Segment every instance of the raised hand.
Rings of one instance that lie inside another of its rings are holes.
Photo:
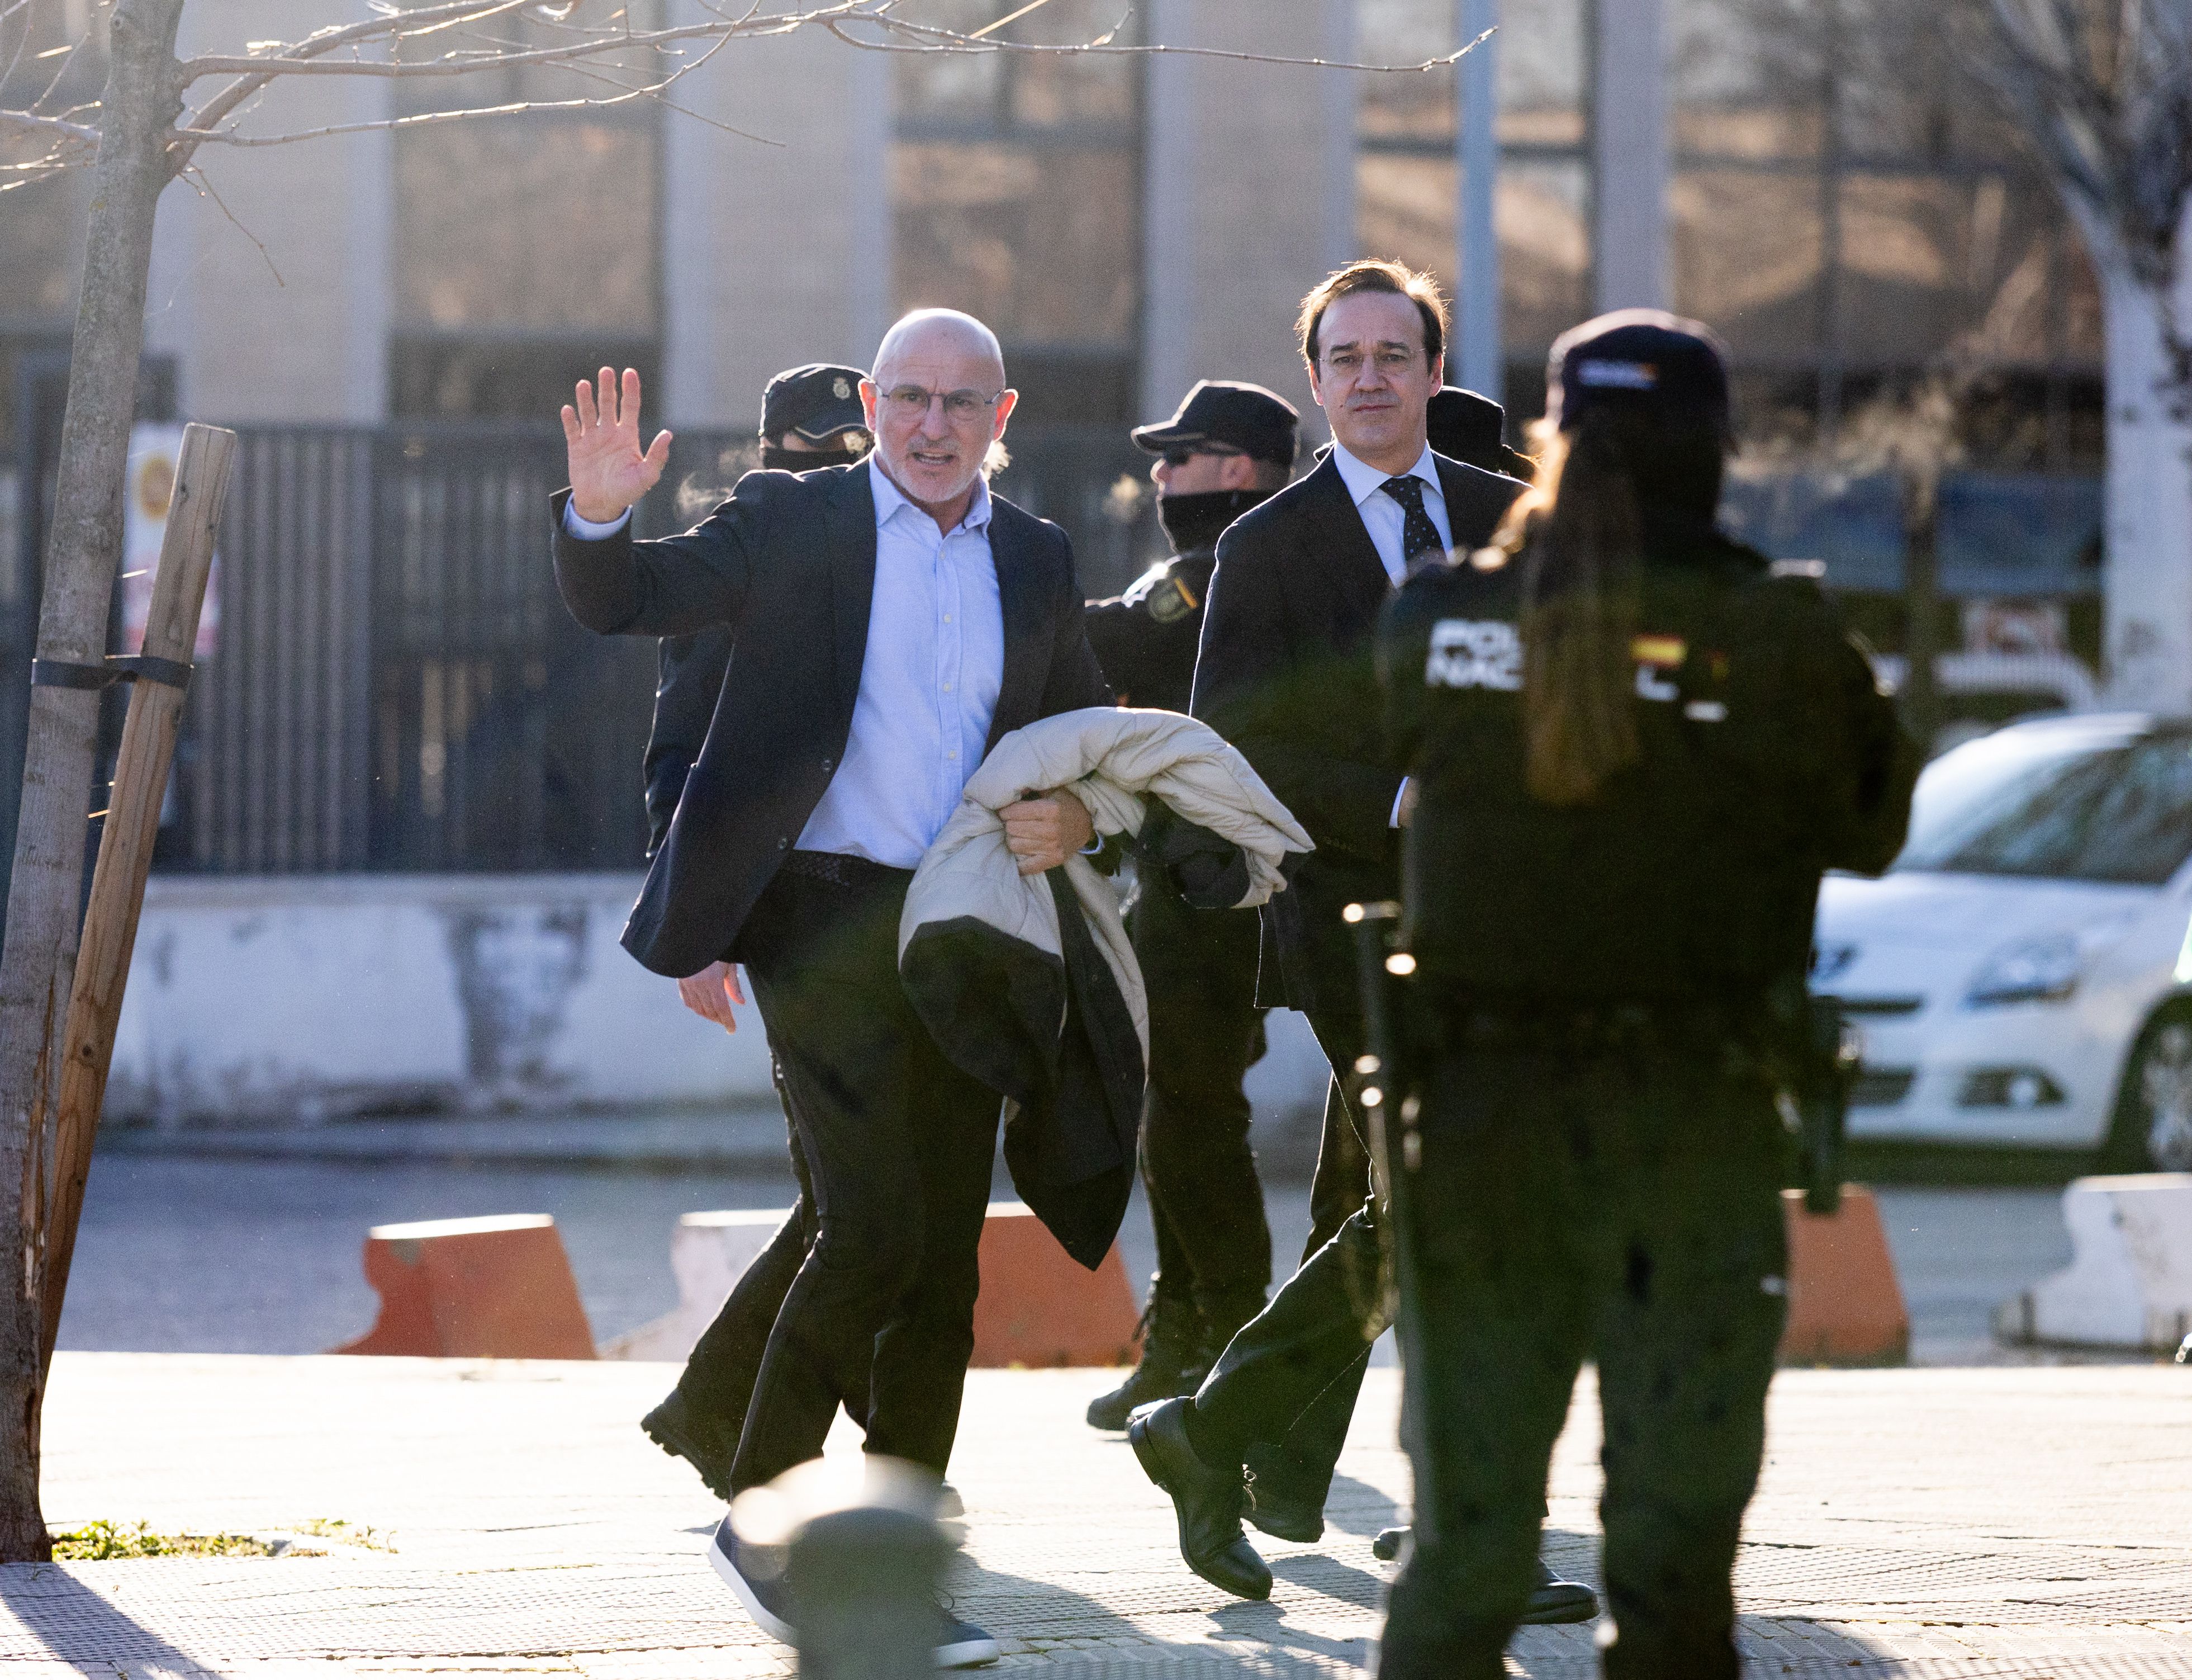
[[[620,393],[614,369],[605,366],[599,370],[597,384],[582,381],[575,387],[575,406],[565,404],[560,412],[566,437],[572,507],[580,517],[596,523],[614,522],[656,484],[667,462],[671,433],[659,431],[642,455],[639,445],[640,376],[634,369],[624,369]]]

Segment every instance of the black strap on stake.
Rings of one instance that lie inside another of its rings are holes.
[[[193,671],[192,664],[146,654],[108,655],[98,665],[39,658],[32,660],[31,680],[32,685],[97,690],[117,682],[146,680],[186,690]]]

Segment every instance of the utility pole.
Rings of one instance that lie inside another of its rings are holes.
[[[1458,289],[1455,354],[1460,383],[1497,401],[1504,401],[1501,275],[1495,215],[1499,150],[1497,123],[1498,36],[1494,33],[1460,60],[1457,156],[1460,203],[1457,220]],[[1498,27],[1499,0],[1457,0],[1460,43],[1465,45]]]

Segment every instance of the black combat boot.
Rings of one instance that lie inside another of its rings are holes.
[[[1121,1386],[1091,1402],[1085,1414],[1090,1426],[1105,1431],[1124,1431],[1131,1413],[1139,1406],[1193,1393],[1207,1373],[1201,1317],[1190,1300],[1167,1294],[1161,1284],[1153,1290],[1142,1321],[1142,1351],[1139,1363]]]

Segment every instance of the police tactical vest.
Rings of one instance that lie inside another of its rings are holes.
[[[1521,559],[1488,568],[1465,560],[1419,574],[1389,605],[1379,654],[1393,764],[1414,778],[1416,802],[1404,843],[1406,934],[1423,973],[1484,994],[1633,1000],[1744,999],[1807,966],[1819,876],[1826,866],[1882,867],[1868,830],[1897,731],[1867,662],[1815,584],[1774,576],[1763,557],[1715,534],[1642,566],[1630,695],[1641,751],[1589,805],[1556,808],[1526,790],[1522,718]]]

